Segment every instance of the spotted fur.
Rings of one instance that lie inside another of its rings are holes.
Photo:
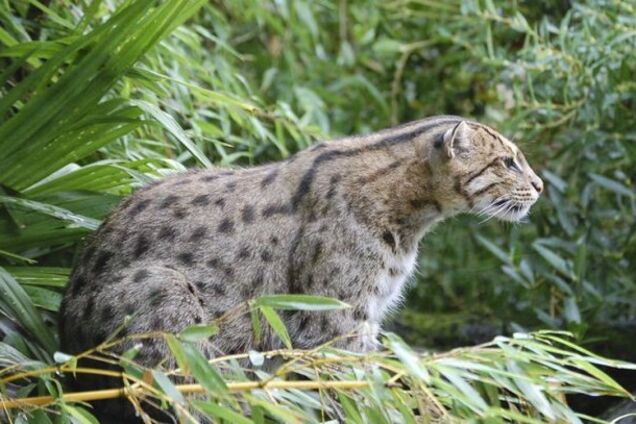
[[[297,312],[284,315],[294,346],[307,349],[339,336],[336,346],[359,351],[373,350],[382,320],[399,302],[405,283],[414,272],[418,242],[435,223],[465,211],[513,221],[523,218],[542,190],[542,184],[516,145],[489,127],[457,117],[441,115],[361,137],[352,137],[320,144],[285,161],[248,169],[194,171],[170,177],[138,192],[114,211],[88,246],[68,285],[61,311],[61,339],[63,351],[75,354],[93,346],[122,326],[126,315],[133,314],[126,326],[127,335],[158,330],[178,331],[192,324],[211,321],[250,298],[272,293],[301,293],[337,297],[353,307],[332,313]],[[228,354],[254,349],[265,350],[281,347],[278,338],[268,334],[256,345],[248,315],[233,317],[223,324],[220,334],[202,346],[207,355]],[[144,341],[140,357],[149,366],[168,356],[168,349],[161,341]]]

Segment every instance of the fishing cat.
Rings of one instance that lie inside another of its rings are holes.
[[[310,348],[337,337],[336,346],[356,351],[373,350],[383,317],[398,305],[406,282],[415,269],[418,242],[437,222],[463,212],[473,212],[515,222],[526,215],[544,187],[518,147],[490,127],[455,116],[436,116],[375,133],[317,144],[283,161],[246,169],[192,171],[170,177],[142,189],[122,203],[101,226],[87,246],[67,288],[61,308],[60,332],[63,351],[75,354],[102,342],[122,324],[126,315],[134,316],[120,335],[142,333],[158,330],[175,332],[193,324],[210,322],[246,300],[265,294],[292,293],[331,296],[352,305],[347,309],[329,312],[290,312],[282,315],[295,348]],[[210,356],[281,347],[279,339],[268,333],[256,344],[248,314],[224,321],[219,334],[200,347]],[[170,355],[166,344],[145,341],[137,359],[150,367]]]

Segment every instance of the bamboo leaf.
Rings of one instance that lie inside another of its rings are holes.
[[[620,195],[626,196],[630,198],[635,198],[636,196],[634,190],[627,187],[623,184],[617,181],[601,175],[592,173],[588,173],[589,177],[595,182],[599,185],[603,187]]]
[[[205,324],[196,324],[188,327],[183,330],[179,333],[179,338],[187,342],[195,342],[206,341],[210,338],[215,335],[219,333],[219,327],[215,325]]]
[[[196,345],[189,343],[181,344],[185,359],[194,378],[210,392],[222,393],[228,391],[226,384],[222,378],[214,368],[197,348]]]
[[[550,403],[539,386],[525,380],[518,379],[514,381],[516,385],[533,405],[547,418],[551,420],[555,420],[556,416]],[[506,367],[512,372],[523,374],[523,372],[519,366],[519,365],[509,360]]]
[[[538,252],[544,259],[556,269],[564,275],[569,277],[572,275],[571,268],[570,264],[564,259],[548,248],[537,243],[534,243],[533,246],[534,250]]]
[[[464,377],[452,369],[444,366],[438,366],[437,370],[462,394],[461,399],[464,403],[476,412],[480,414],[487,410],[488,406],[481,396],[468,382]]]
[[[258,399],[253,399],[251,403],[256,406],[260,407],[266,411],[271,415],[277,418],[282,422],[289,423],[299,423],[303,422],[303,421],[300,415],[289,410],[281,405],[273,404],[273,403]]]
[[[475,235],[476,240],[483,246],[492,253],[503,262],[509,265],[513,265],[510,255],[505,253],[503,250],[490,241],[483,237],[478,235]]]
[[[290,294],[286,295],[268,295],[257,298],[254,302],[254,306],[261,307],[269,307],[273,309],[288,310],[324,311],[342,309],[350,307],[348,304],[336,299],[321,296],[301,295]]]
[[[207,414],[208,417],[212,418],[214,417],[218,419],[225,420],[230,423],[243,424],[251,424],[255,422],[230,409],[215,403],[196,400],[192,404],[199,410]]]
[[[271,327],[288,349],[292,348],[291,340],[284,324],[277,313],[271,307],[265,306],[259,306],[260,312],[261,312]]]
[[[190,370],[189,364],[183,346],[173,334],[167,333],[163,335],[167,344],[179,367],[184,374],[189,374]]]
[[[420,358],[406,345],[403,340],[393,333],[386,333],[385,335],[387,343],[387,347],[391,350],[413,375],[421,379],[426,383],[430,383],[430,374],[420,362]]]
[[[347,422],[360,423],[364,422],[355,401],[350,397],[342,392],[338,392],[338,398],[347,418]]]
[[[609,387],[613,388],[616,392],[622,392],[626,397],[630,397],[632,395],[621,386],[612,378],[607,374],[600,369],[596,367],[592,364],[582,359],[575,358],[571,360],[575,365],[584,370],[596,378],[601,381]]]
[[[75,419],[78,423],[85,424],[99,424],[99,421],[89,412],[85,409],[81,407],[77,407],[67,404],[63,404],[62,407],[63,411],[65,412]]]
[[[151,372],[155,383],[160,387],[162,391],[174,401],[178,403],[184,403],[185,400],[182,394],[175,386],[165,374],[157,370],[152,370]]]
[[[254,340],[257,345],[260,344],[262,338],[262,334],[261,321],[258,312],[260,308],[252,307],[250,309],[250,318]]]

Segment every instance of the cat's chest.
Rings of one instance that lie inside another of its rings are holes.
[[[399,304],[402,298],[404,287],[408,280],[413,274],[416,263],[417,251],[401,255],[387,255],[385,258],[385,265],[381,271],[376,275],[374,285],[367,306],[367,313],[370,321],[375,322],[381,322],[385,315]]]

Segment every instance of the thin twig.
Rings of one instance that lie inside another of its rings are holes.
[[[270,381],[266,383],[260,382],[241,382],[227,383],[227,387],[230,392],[246,392],[257,390],[290,389],[304,390],[327,389],[351,390],[370,387],[370,383],[366,381],[348,380],[350,381]],[[114,389],[108,389],[89,391],[66,393],[59,398],[66,402],[94,401],[99,400],[112,399],[120,397],[128,397],[131,393],[127,392],[141,392],[142,390],[138,388],[118,388]],[[0,408],[10,409],[28,406],[40,406],[49,404],[54,402],[56,398],[52,396],[39,396],[18,399],[6,400],[0,400]],[[184,394],[205,393],[205,388],[199,384],[183,384],[175,386],[177,390]]]

